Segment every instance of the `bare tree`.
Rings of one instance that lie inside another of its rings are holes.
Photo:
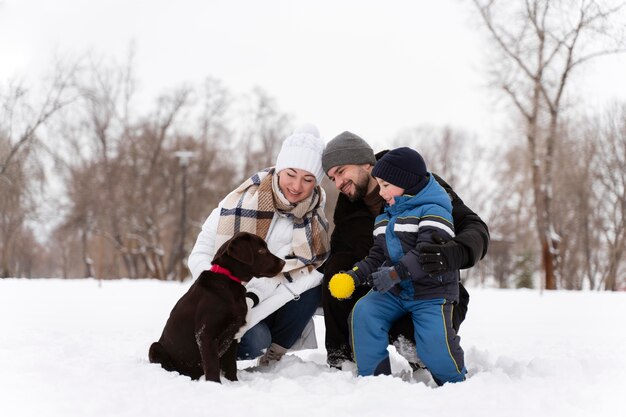
[[[244,160],[243,177],[245,178],[257,171],[270,166],[274,164],[282,142],[290,132],[291,122],[291,117],[279,110],[275,99],[262,89],[257,87],[252,91],[251,103],[247,111],[246,124],[242,133],[241,148],[244,154]]]
[[[554,177],[554,153],[560,137],[559,132],[561,119],[565,109],[565,99],[574,71],[595,57],[623,51],[621,39],[618,43],[610,25],[622,6],[609,7],[592,0],[565,1],[531,0],[513,2],[473,0],[483,23],[497,48],[499,55],[493,66],[498,86],[512,102],[524,124],[527,147],[527,162],[532,175],[535,225],[541,249],[545,289],[556,289],[555,259],[558,255],[558,243],[560,239],[555,230],[552,208]]]
[[[519,155],[524,153],[524,145],[512,144],[491,160],[500,161],[495,166],[492,177],[495,181],[496,185],[494,192],[489,194],[491,202],[486,220],[490,230],[491,240],[488,256],[479,264],[480,279],[484,278],[485,270],[487,276],[493,276],[497,285],[502,288],[517,285],[516,278],[534,273],[538,267],[531,262],[530,256],[534,255],[533,248],[534,235],[530,226],[532,215],[532,204],[528,194],[531,187],[530,173],[524,167],[524,161]]]
[[[133,89],[132,64],[122,67],[114,65],[104,66],[101,60],[91,56],[89,62],[77,84],[82,97],[74,110],[77,114],[78,130],[74,146],[76,155],[81,155],[83,159],[74,158],[70,166],[68,182],[77,194],[73,200],[74,206],[73,211],[74,225],[82,225],[80,241],[85,245],[90,245],[92,234],[97,234],[109,241],[121,256],[130,277],[134,277],[136,273],[130,256],[125,249],[122,234],[122,217],[115,195],[120,179],[115,159],[119,145],[130,132],[128,111]],[[89,247],[82,247],[83,258],[87,272],[100,276],[91,266],[92,258]],[[81,152],[86,146],[90,151]],[[83,178],[90,177],[88,184]],[[92,174],[87,176],[85,170]]]
[[[20,157],[20,153],[25,152],[27,153],[37,139],[37,134],[45,123],[60,110],[75,100],[76,96],[72,88],[77,65],[71,66],[57,61],[51,76],[47,79],[43,88],[43,99],[37,104],[37,98],[33,98],[30,90],[21,83],[14,83],[5,88],[0,90],[0,106],[3,116],[0,122],[0,129],[5,137],[8,145],[0,157],[0,177],[4,176],[14,160]]]
[[[601,242],[598,224],[601,218],[601,213],[594,187],[597,180],[592,171],[593,163],[597,156],[597,144],[594,138],[581,133],[585,131],[584,124],[578,121],[568,120],[560,131],[561,137],[555,150],[555,168],[553,200],[554,226],[559,239],[559,250],[554,259],[555,268],[558,272],[559,287],[567,289],[581,290],[586,280],[592,289],[596,287],[596,276],[598,271]]]
[[[477,172],[488,172],[488,166],[478,170],[476,166],[486,160],[484,147],[479,143],[476,137],[465,131],[448,126],[437,127],[428,125],[422,125],[399,132],[393,142],[395,146],[408,146],[417,150],[424,158],[429,170],[440,176],[456,190],[462,190],[461,194],[464,199],[472,200],[473,209],[483,211],[487,198],[485,178],[479,178]]]
[[[21,267],[26,264],[33,264],[33,258],[38,252],[37,245],[24,245],[31,240],[32,232],[27,225],[27,220],[34,220],[37,215],[37,197],[44,179],[42,165],[37,158],[37,150],[42,147],[42,141],[39,140],[45,125],[64,107],[73,101],[74,96],[71,84],[76,68],[57,61],[50,76],[46,77],[41,88],[42,95],[34,88],[26,88],[23,83],[12,83],[4,87],[0,87],[0,276],[9,276],[27,272]]]
[[[0,276],[31,276],[42,270],[65,277],[131,278],[183,279],[189,275],[184,264],[189,248],[197,236],[195,232],[218,202],[240,182],[242,161],[257,170],[272,164],[281,142],[286,136],[289,117],[279,111],[275,100],[260,90],[253,91],[253,105],[244,115],[232,121],[232,97],[219,81],[208,78],[198,96],[189,86],[183,86],[159,97],[152,112],[139,113],[133,103],[135,87],[131,55],[124,67],[90,57],[82,62],[87,64],[56,83],[39,107],[30,99],[27,90],[17,85],[0,92],[0,183]],[[50,236],[49,251],[37,242],[35,231],[27,225],[35,216],[41,202],[37,197],[45,181],[42,164],[33,163],[35,151],[41,148],[62,168],[66,194],[58,213],[59,223]],[[183,170],[175,156],[178,151],[193,151],[193,158]],[[246,133],[245,147],[240,151],[242,131]]]
[[[597,142],[599,149],[594,171],[594,177],[599,182],[598,186],[599,192],[597,203],[601,210],[599,229],[601,230],[606,244],[603,258],[606,262],[602,280],[606,290],[616,291],[620,285],[624,285],[624,280],[619,281],[620,271],[623,272],[626,255],[626,104],[622,104],[610,110],[602,119],[598,133]]]
[[[183,86],[159,97],[152,113],[142,116],[126,104],[129,98],[125,84],[130,80],[125,71],[115,67],[107,68],[96,65],[89,70],[95,72],[83,78],[84,99],[77,104],[74,113],[80,115],[71,126],[65,126],[64,137],[75,138],[73,160],[68,164],[67,181],[70,204],[66,221],[56,232],[75,246],[83,245],[81,250],[85,273],[98,277],[147,277],[161,279],[183,279],[188,275],[184,264],[187,249],[196,235],[187,231],[197,225],[231,188],[238,169],[237,158],[225,158],[233,150],[227,122],[229,95],[215,80],[207,82],[200,100],[195,101],[191,88]],[[193,158],[183,172],[175,154],[182,150],[193,152]],[[64,270],[76,271],[75,267],[64,265]],[[190,222],[180,223],[182,213]],[[181,201],[181,191],[185,193],[185,202]],[[183,183],[182,178],[186,174],[187,180]]]
[[[190,155],[179,157],[178,182],[175,186],[181,195],[177,210],[181,213],[180,225],[171,235],[173,248],[178,248],[169,257],[167,272],[168,279],[184,279],[188,277],[186,262],[188,251],[196,237],[195,228],[207,214],[207,207],[214,207],[229,190],[238,167],[220,156],[233,153],[233,130],[228,126],[229,111],[233,101],[232,96],[219,80],[208,77],[200,90],[197,116],[198,126],[198,136],[193,132],[177,137],[174,146],[177,150],[176,155]]]

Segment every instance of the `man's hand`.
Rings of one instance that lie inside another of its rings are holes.
[[[447,240],[435,231],[432,236],[434,243],[420,243],[417,247],[419,260],[422,266],[423,270],[431,276],[436,276],[448,272],[460,269],[467,261],[468,256],[464,247],[453,240]]]

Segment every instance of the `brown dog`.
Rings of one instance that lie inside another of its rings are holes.
[[[199,379],[203,374],[207,380],[220,382],[220,368],[228,380],[236,381],[236,357],[237,343],[233,343],[233,338],[240,327],[244,325],[247,309],[245,298],[246,291],[241,281],[247,282],[253,277],[274,277],[283,269],[284,261],[270,253],[263,239],[250,233],[240,232],[222,245],[215,254],[211,270],[203,272],[176,304],[171,312],[159,341],[152,344],[149,350],[149,359],[151,363],[159,363],[167,371],[176,371],[193,379]]]

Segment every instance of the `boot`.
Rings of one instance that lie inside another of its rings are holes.
[[[334,368],[340,370],[342,369],[344,363],[348,362],[352,362],[352,358],[346,355],[342,354],[338,354],[328,353],[327,356],[327,363],[329,367]]]
[[[413,371],[415,372],[421,370],[425,370],[427,369],[423,363],[419,362],[409,362],[409,364],[412,370]]]
[[[272,343],[263,355],[259,360],[259,366],[268,366],[277,362],[284,356],[288,349],[285,348],[275,343]]]

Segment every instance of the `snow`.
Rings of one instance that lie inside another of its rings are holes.
[[[172,306],[191,284],[148,280],[110,280],[1,279],[0,290],[0,416],[36,416],[235,416],[274,417],[282,415],[305,416],[503,416],[612,416],[620,414],[626,366],[626,335],[617,321],[626,316],[626,293],[518,291],[471,288],[470,310],[460,333],[466,354],[467,382],[436,387],[423,370],[412,376],[408,363],[391,348],[393,376],[357,378],[353,369],[331,370],[326,366],[324,348],[291,353],[275,365],[259,371],[252,360],[239,362],[238,382],[224,381],[222,385],[204,381],[193,381],[176,373],[167,372],[147,360],[148,345],[158,339]],[[316,315],[316,332],[319,344],[323,347],[324,319]]]

